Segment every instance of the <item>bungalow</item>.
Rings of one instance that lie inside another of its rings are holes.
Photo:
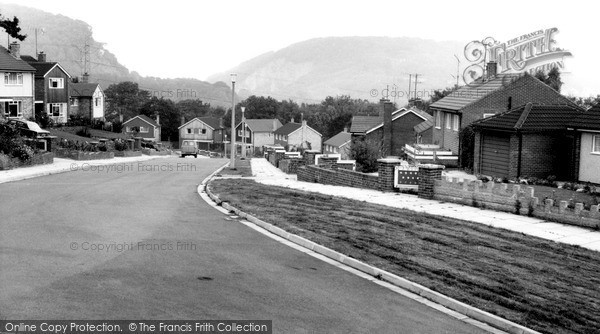
[[[225,129],[221,118],[207,117],[196,117],[186,123],[182,115],[182,124],[179,128],[179,148],[183,140],[195,140],[198,144],[198,148],[209,150],[213,149],[214,144],[222,145],[224,143],[225,133]]]
[[[322,145],[322,135],[312,128],[308,126],[306,121],[304,120],[300,123],[295,123],[293,119],[290,122],[277,129],[274,133],[275,139],[275,145],[291,148],[299,148],[320,150]]]
[[[543,105],[528,103],[528,104],[474,123],[473,127],[475,131],[474,172],[480,174],[496,177],[516,178],[525,176],[543,178],[553,175],[562,180],[576,180],[600,183],[600,111],[594,110],[585,111],[571,104],[565,105]]]
[[[0,118],[21,118],[28,119],[34,116],[34,90],[36,69],[31,66],[20,58],[20,45],[15,42],[10,44],[9,50],[0,46],[0,74],[4,79],[0,85]]]
[[[161,128],[159,119],[158,115],[156,121],[145,115],[138,115],[128,120],[123,123],[123,128],[122,132],[129,135],[144,138],[148,140],[152,140],[157,142],[161,142]]]
[[[103,120],[105,116],[105,112],[104,108],[105,104],[105,95],[99,83],[89,83],[89,76],[87,73],[82,76],[81,82],[73,83],[70,84],[70,110],[72,114],[76,114],[91,119],[89,120],[98,119]]]
[[[245,119],[246,127],[246,138],[245,143],[252,149],[261,148],[266,145],[275,145],[275,138],[274,131],[282,127],[282,123],[277,119]],[[236,127],[236,145],[242,145],[242,139],[244,136],[242,121]]]
[[[70,74],[57,62],[46,62],[46,53],[40,52],[37,59],[30,56],[21,56],[21,59],[28,62],[28,64],[36,69],[35,78],[35,105],[34,109],[35,115],[40,115],[45,111],[50,118],[56,123],[67,123],[69,112],[69,86],[71,78]]]
[[[323,153],[328,154],[341,154],[341,160],[347,160],[350,158],[350,154],[351,134],[348,130],[349,129],[345,129],[341,132],[324,142],[323,149]]]
[[[544,83],[529,74],[496,74],[496,63],[491,62],[487,66],[487,77],[460,88],[454,92],[430,105],[429,111],[434,117],[434,126],[431,139],[424,138],[423,142],[438,145],[442,148],[451,150],[453,154],[460,154],[461,146],[459,132],[476,121],[511,109],[515,106],[525,105],[530,102],[541,104],[573,104],[568,99]],[[470,151],[473,148],[465,148]]]
[[[383,113],[379,117],[375,116],[357,116],[353,117],[351,131],[353,138],[371,139],[383,143],[383,149],[386,155],[399,156],[403,154],[405,145],[415,143],[416,134],[415,127],[423,123],[432,121],[432,116],[427,113],[416,108],[407,109],[403,108],[393,111],[394,108],[392,103],[386,100],[382,100],[383,104]],[[423,129],[424,132],[428,129]]]

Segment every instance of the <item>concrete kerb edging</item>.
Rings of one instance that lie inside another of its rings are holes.
[[[203,181],[204,189],[211,199],[216,202],[221,204],[223,208],[240,216],[244,215],[247,220],[256,225],[293,243],[308,249],[360,271],[420,296],[461,314],[473,319],[487,324],[495,328],[514,334],[541,334],[541,333],[471,306],[449,297],[434,291],[428,288],[388,272],[372,266],[301,237],[290,233],[282,229],[261,220],[230,205],[229,203],[220,201],[218,197],[211,192],[207,185],[214,175],[228,165],[225,165]]]

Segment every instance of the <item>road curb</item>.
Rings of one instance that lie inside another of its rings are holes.
[[[293,243],[313,251],[326,257],[339,262],[359,271],[363,272],[376,278],[413,293],[472,319],[482,322],[497,329],[513,334],[541,334],[541,333],[487,312],[476,308],[432,290],[419,284],[413,282],[355,259],[296,235],[287,232],[282,229],[261,220],[249,214],[238,209],[226,202],[222,202],[218,197],[210,191],[209,183],[216,172],[203,181],[204,190],[213,201],[220,203],[223,208],[240,216],[244,215],[248,221]],[[222,170],[226,166],[222,166],[218,171]]]

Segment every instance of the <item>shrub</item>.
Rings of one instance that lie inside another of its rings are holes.
[[[128,142],[123,139],[115,139],[114,142],[114,149],[118,151],[124,151],[128,149]]]
[[[22,145],[15,148],[12,153],[12,156],[19,159],[20,161],[25,162],[30,161],[34,154],[34,150],[30,147],[25,145]]]
[[[352,141],[350,148],[350,158],[356,160],[357,167],[357,171],[365,173],[377,172],[378,168],[377,160],[383,156],[384,154],[381,142],[377,142],[371,139],[367,139],[363,140],[359,139]]]
[[[35,122],[36,122],[41,126],[39,127],[45,128],[52,127],[54,122],[53,122],[52,118],[49,117],[48,113],[44,112],[40,113],[35,115]]]
[[[86,127],[81,127],[76,133],[76,135],[83,137],[91,137],[90,132],[89,134],[89,129]]]

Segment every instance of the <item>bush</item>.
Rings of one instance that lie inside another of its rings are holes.
[[[19,159],[19,160],[23,162],[27,162],[30,161],[34,154],[34,150],[30,147],[25,145],[21,145],[14,149],[12,153],[12,156]]]
[[[46,112],[43,112],[39,114],[36,114],[35,118],[35,122],[36,122],[41,126],[39,127],[45,128],[52,127],[54,124],[53,120],[49,116]]]
[[[76,133],[76,135],[83,137],[91,137],[91,133],[90,135],[89,130],[87,127],[81,127]]]
[[[124,151],[129,149],[128,143],[126,140],[122,139],[115,139],[114,142],[114,149],[117,151]]]
[[[384,154],[381,142],[377,142],[373,140],[369,139],[361,140],[362,139],[357,139],[352,142],[350,148],[350,158],[356,160],[357,167],[357,171],[365,173],[377,172],[378,168],[377,160],[383,156]]]

